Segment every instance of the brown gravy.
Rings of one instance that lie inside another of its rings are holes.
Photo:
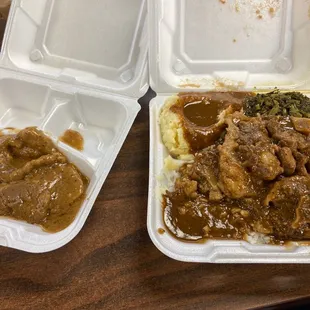
[[[82,135],[78,132],[74,130],[70,129],[69,129],[64,132],[64,133],[59,139],[59,140],[68,145],[80,151],[82,151],[84,148],[84,140]]]
[[[179,112],[183,108],[183,125],[189,136],[195,156],[194,160],[179,169],[179,176],[176,181],[174,190],[163,195],[163,219],[169,232],[177,238],[189,241],[209,239],[242,239],[253,232],[268,236],[268,243],[283,244],[289,240],[310,240],[310,136],[308,135],[310,123],[308,119],[277,117],[246,117],[238,107],[247,93],[212,93],[199,98],[198,95],[180,94]],[[204,128],[204,133],[214,126],[214,120],[223,107],[227,107],[229,102],[233,102],[237,106],[225,118],[225,125],[222,129],[224,136],[208,147],[197,138],[197,128]]]
[[[221,110],[222,106],[220,102],[215,102],[204,99],[201,100],[192,102],[184,104],[184,116],[191,122],[197,125],[197,126],[208,127],[216,123],[219,113]]]
[[[45,230],[49,232],[57,232],[66,228],[73,222],[85,198],[89,180],[72,164],[68,160],[55,146],[51,140],[43,132],[31,127],[22,130],[16,134],[0,136],[0,156],[1,160],[0,171],[0,216],[4,216],[34,224],[40,225]]]
[[[242,108],[243,101],[245,97],[250,95],[253,93],[243,92],[209,92],[207,93],[180,93],[179,96],[181,99],[183,106],[183,112],[185,117],[192,123],[197,126],[208,127],[218,122],[218,117],[221,112],[230,105],[232,105],[236,111]]]
[[[179,104],[171,107],[172,110],[180,115],[182,120],[185,137],[190,146],[193,153],[213,144],[219,139],[226,126],[219,122],[218,117],[221,112],[229,106],[231,106],[233,110],[240,110],[242,107],[243,100],[246,96],[253,95],[253,93],[243,92],[224,92],[180,93],[179,95]]]
[[[158,228],[158,233],[162,235],[163,234],[165,233],[165,229],[161,228]]]

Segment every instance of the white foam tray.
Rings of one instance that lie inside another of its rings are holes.
[[[145,93],[148,88],[147,53],[148,49],[147,38],[146,11],[146,0],[87,0],[14,0],[12,4],[10,18],[6,32],[2,65],[11,69],[25,72],[74,85],[101,90],[137,99]]]
[[[150,66],[150,84],[158,95],[150,104],[150,154],[148,216],[147,221],[149,235],[158,249],[171,258],[178,260],[192,262],[233,263],[310,263],[310,247],[296,243],[289,246],[256,245],[241,241],[210,240],[204,243],[193,243],[177,240],[168,233],[158,234],[158,228],[165,228],[163,220],[161,202],[157,194],[159,185],[157,179],[163,170],[164,159],[168,154],[161,140],[158,118],[161,108],[168,97],[180,91],[203,91],[212,90],[224,84],[224,89],[231,86],[238,86],[252,91],[255,86],[260,91],[272,89],[276,86],[283,89],[310,90],[310,55],[307,51],[310,46],[310,19],[308,14],[310,2],[302,0],[264,1],[228,1],[224,5],[220,1],[198,0],[149,0]],[[256,11],[259,4],[266,5],[260,9],[264,19],[258,19]],[[276,9],[275,15],[270,17],[268,2]],[[238,12],[236,12],[236,3],[238,3]]]
[[[227,0],[225,4],[218,0],[211,1],[203,0],[149,0],[150,29],[150,84],[157,93],[169,93],[184,90],[180,85],[193,84],[200,86],[199,90],[209,90],[224,83],[228,86],[241,86],[246,89],[265,89],[277,86],[284,89],[309,89],[310,61],[310,56],[307,52],[309,45],[310,22],[309,15],[309,0]],[[275,14],[271,15],[268,11],[271,7],[275,9]],[[263,19],[258,18],[257,9],[259,9]],[[194,88],[189,85],[188,90]]]
[[[54,234],[46,233],[37,226],[5,218],[0,218],[0,245],[6,246],[30,252],[44,252],[56,249],[64,245],[74,238],[83,226],[87,217],[140,108],[137,100],[147,89],[147,69],[146,4],[145,0],[99,0],[17,0],[13,2],[5,36],[3,50],[0,61],[0,128],[9,127],[23,128],[29,126],[37,126],[48,134],[68,157],[90,180],[86,198],[74,222],[67,229]],[[68,128],[79,131],[84,138],[84,149],[81,153],[58,141],[58,137]]]

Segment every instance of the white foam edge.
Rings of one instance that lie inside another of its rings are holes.
[[[158,233],[158,228],[166,228],[163,221],[161,200],[158,196],[158,178],[161,174],[164,166],[164,160],[168,155],[167,151],[161,141],[161,137],[159,125],[159,114],[161,108],[170,94],[166,94],[155,97],[150,103],[150,148],[148,202],[147,225],[149,235],[153,243],[162,253],[171,258],[179,261],[190,262],[213,263],[310,263],[310,247],[300,242],[290,242],[289,245],[284,246],[264,244],[252,244],[246,241],[224,240],[209,240],[204,243],[187,242],[181,241],[172,236],[168,231],[163,234]],[[253,242],[256,237],[258,241],[264,242],[264,236],[251,236]]]
[[[47,133],[64,153],[83,173],[90,177],[90,184],[87,192],[87,196],[82,206],[73,223],[63,231],[53,234],[45,232],[38,226],[33,225],[23,222],[5,218],[0,218],[0,245],[34,253],[39,253],[51,251],[61,247],[70,241],[79,233],[85,222],[103,184],[130,129],[137,114],[141,108],[137,101],[123,96],[116,96],[81,87],[71,85],[17,72],[10,70],[0,69],[0,87],[3,80],[9,79],[15,81],[23,81],[34,85],[45,86],[60,93],[69,94],[80,94],[100,100],[104,106],[106,100],[110,100],[114,101],[116,106],[120,104],[126,111],[126,118],[111,144],[97,166],[92,166],[84,155],[61,142],[57,142],[59,138],[50,133]]]

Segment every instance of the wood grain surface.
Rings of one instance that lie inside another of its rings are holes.
[[[7,248],[0,247],[0,309],[155,309],[247,309],[285,301],[310,295],[310,265],[221,265],[182,263],[166,257],[157,250],[149,238],[146,227],[147,201],[149,132],[148,101],[153,94],[149,92],[141,101],[142,108],[104,186],[82,231],[72,242],[58,250],[43,254],[31,254]]]

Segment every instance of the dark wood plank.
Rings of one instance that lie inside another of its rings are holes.
[[[43,254],[31,254],[7,248],[0,248],[0,309],[168,309],[244,309],[271,304],[310,295],[309,287],[310,269],[308,265],[219,265],[182,263],[167,258],[154,247],[148,236],[146,228],[147,200],[149,131],[148,112],[148,99],[153,95],[149,93],[147,97],[141,100],[142,110],[138,116],[130,133],[82,231],[71,243],[56,251]]]

